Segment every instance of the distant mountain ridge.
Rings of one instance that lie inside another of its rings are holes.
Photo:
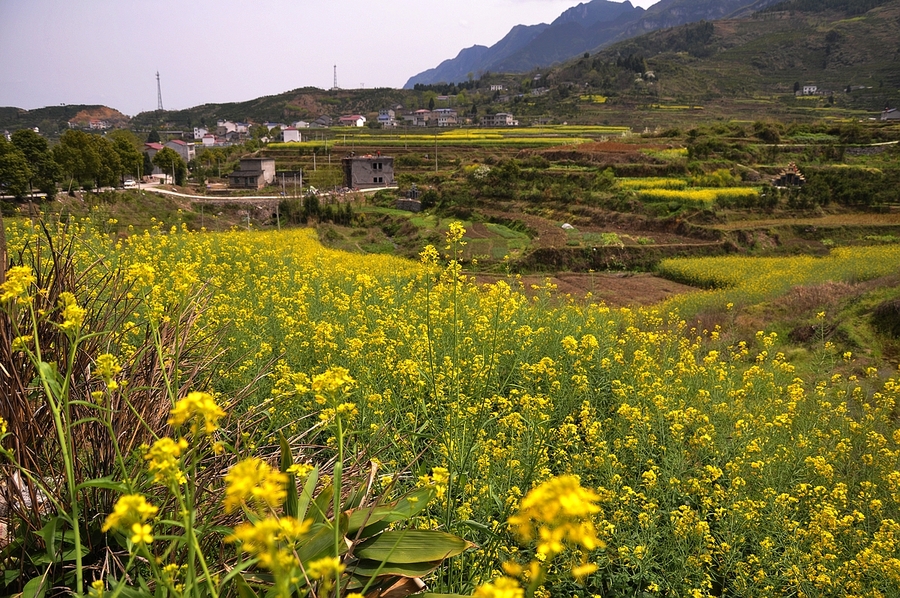
[[[713,20],[744,15],[776,3],[782,0],[662,0],[646,10],[632,5],[630,1],[591,0],[566,10],[550,24],[542,24],[529,26],[517,25],[502,39],[491,47],[477,45],[463,50],[455,58],[446,60],[436,67],[415,75],[408,80],[404,88],[412,88],[416,84],[453,83],[466,80],[471,72],[476,77],[483,72],[523,72],[552,65],[569,59],[582,53],[595,51],[610,44],[652,31],[702,20]]]

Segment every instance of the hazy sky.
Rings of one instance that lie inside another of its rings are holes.
[[[0,0],[0,105],[29,109],[58,104],[104,104],[130,115],[157,108],[156,71],[160,73],[164,108],[179,109],[206,103],[241,101],[307,86],[331,88],[336,64],[339,87],[402,87],[408,78],[455,56],[461,49],[477,44],[492,46],[515,25],[549,22],[579,0],[367,0]],[[659,0],[632,0],[633,4],[647,7]]]

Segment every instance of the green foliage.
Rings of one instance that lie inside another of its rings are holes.
[[[11,137],[12,143],[22,151],[31,168],[32,174],[29,184],[32,188],[36,188],[51,198],[55,195],[57,182],[60,176],[60,169],[58,164],[54,161],[47,142],[45,138],[30,129],[21,129],[14,132]]]
[[[174,173],[175,185],[183,185],[187,172],[187,167],[180,154],[171,148],[166,147],[155,154],[152,160],[153,164],[159,168],[165,174],[170,175]]]
[[[850,16],[854,15],[863,14],[874,8],[888,3],[892,0],[788,0],[764,9],[765,12],[786,11],[820,12],[829,11],[840,11]]]
[[[0,192],[19,198],[24,197],[29,188],[29,182],[32,177],[33,173],[23,152],[4,137],[0,136]]]

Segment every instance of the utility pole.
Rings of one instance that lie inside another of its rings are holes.
[[[435,171],[437,174],[438,170],[438,163],[437,146],[438,148],[437,141],[437,134],[435,134],[435,152],[434,150],[435,158]]]

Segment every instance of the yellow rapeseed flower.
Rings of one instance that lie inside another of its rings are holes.
[[[134,534],[134,525],[142,525],[155,516],[158,510],[155,506],[149,504],[143,496],[138,494],[122,495],[117,501],[112,513],[108,515],[101,529],[105,532],[112,529]],[[142,532],[146,530],[141,528]]]
[[[203,423],[203,431],[207,436],[219,429],[218,420],[227,414],[216,403],[212,395],[207,392],[190,392],[186,397],[177,402],[171,411],[168,423],[173,426],[181,426],[190,420],[192,434],[196,435],[200,427],[200,419]]]
[[[259,559],[260,565],[278,575],[283,575],[299,565],[299,561],[295,555],[294,544],[305,534],[309,531],[312,521],[308,520],[302,522],[290,517],[277,518],[273,517],[268,517],[258,521],[240,524],[234,529],[234,533],[225,540],[229,542],[240,542],[244,551]]]
[[[29,266],[16,266],[9,269],[6,273],[6,281],[0,287],[0,303],[6,303],[14,300],[20,303],[24,303],[28,301],[29,297],[28,292],[31,286],[36,282],[36,278],[32,270]]]
[[[148,470],[154,474],[154,480],[159,483],[180,485],[185,483],[186,479],[179,465],[179,458],[182,452],[188,448],[188,442],[182,438],[176,441],[171,438],[166,437],[156,440],[152,446],[147,448],[144,459],[148,461]]]
[[[473,595],[474,598],[524,598],[524,590],[515,579],[509,577],[503,576],[489,583],[483,584],[476,589]]]
[[[98,356],[96,361],[97,367],[96,371],[97,375],[101,377],[107,385],[110,390],[115,390],[119,386],[114,379],[116,375],[121,372],[122,368],[117,359],[114,355],[106,353]]]
[[[136,544],[142,544],[140,543],[148,544],[153,542],[152,530],[152,526],[148,524],[136,523],[132,524],[131,533],[132,531],[131,541]]]
[[[59,296],[59,307],[62,318],[62,322],[59,327],[66,333],[73,333],[77,332],[81,329],[86,312],[85,309],[77,305],[77,301],[74,295],[69,292],[62,292]]]
[[[509,524],[520,539],[526,542],[537,540],[537,553],[550,558],[562,552],[566,541],[579,545],[587,550],[603,547],[603,542],[597,538],[596,531],[590,517],[601,509],[595,504],[600,498],[595,492],[581,487],[579,477],[572,475],[566,475],[553,478],[532,489],[521,501],[519,512],[508,519]]]
[[[230,469],[225,478],[226,486],[224,504],[226,512],[230,512],[241,505],[249,503],[254,508],[268,507],[274,509],[278,508],[287,496],[286,487],[288,476],[284,473],[274,469],[260,459],[252,457],[238,463]]]

